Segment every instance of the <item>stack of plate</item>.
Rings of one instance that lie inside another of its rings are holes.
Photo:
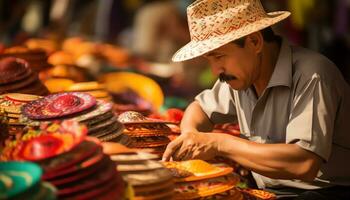
[[[1,162],[0,165],[0,199],[15,199],[38,200],[52,200],[56,199],[56,189],[50,184],[46,182],[41,182],[42,171],[39,165],[29,162]]]
[[[186,199],[196,199],[200,198],[209,199],[215,199],[223,197],[226,198],[234,196],[234,199],[242,199],[242,194],[235,190],[232,190],[236,185],[239,181],[239,176],[233,173],[232,174],[233,168],[226,166],[217,166],[213,165],[201,160],[188,160],[190,161],[174,162],[164,162],[165,167],[169,169],[172,173],[175,178],[176,185],[175,188],[175,199],[183,200]]]
[[[115,141],[127,144],[128,142],[127,137],[122,135],[123,125],[119,122],[118,122],[112,110],[112,104],[104,101],[96,101],[95,98],[88,94],[77,92],[71,92],[67,93],[59,93],[47,96],[39,100],[30,102],[23,107],[23,115],[33,121],[23,120],[34,126],[40,124],[38,122],[68,119],[72,119],[84,124],[88,127],[88,134],[98,138],[102,141]]]
[[[116,164],[112,162],[108,156],[103,153],[101,144],[95,138],[86,138],[87,127],[79,125],[75,120],[66,120],[59,123],[42,123],[38,129],[30,128],[27,133],[12,144],[7,144],[2,152],[1,159],[6,160],[19,160],[34,161],[42,167],[43,171],[42,179],[49,182],[57,187],[57,194],[60,199],[120,199],[124,192],[125,185],[121,177],[116,170]]]
[[[8,93],[6,94],[0,95],[0,112],[1,114],[2,112],[5,117],[6,124],[8,125],[8,133],[9,135],[4,139],[8,139],[8,136],[12,136],[9,139],[16,137],[16,135],[21,134],[26,124],[20,122],[21,112],[21,107],[27,103],[33,100],[39,99],[40,97],[41,96],[23,94],[17,93]]]
[[[170,141],[167,136],[172,132],[170,128],[165,124],[168,123],[163,121],[147,118],[141,114],[133,111],[128,111],[130,112],[125,112],[119,115],[118,120],[124,124],[125,128],[123,133],[130,136],[132,141],[130,147],[140,149],[151,149],[155,154],[159,155],[163,154],[167,145]]]
[[[15,57],[20,58],[26,60],[29,64],[30,68],[37,72],[38,72],[51,67],[51,66],[47,61],[48,56],[47,55],[45,51],[41,49],[30,49],[26,47],[22,46],[16,46],[14,47],[8,48],[4,50],[3,54],[0,54],[0,57]]]
[[[141,200],[148,199],[146,200],[165,199],[172,199],[174,194],[174,184],[172,176],[169,170],[165,169],[161,163],[157,161],[158,156],[153,154],[137,151],[133,151],[122,147],[118,144],[108,143],[104,143],[104,151],[108,153],[111,159],[117,163],[117,169],[121,174],[125,181],[127,181],[133,187],[134,198],[130,199]]]
[[[10,57],[8,58],[4,58],[0,60],[0,94],[14,92],[19,93],[39,95],[46,95],[49,93],[46,87],[42,84],[38,78],[38,75],[34,72],[32,70],[29,66],[28,62],[24,60],[19,58]]]
[[[0,110],[2,110],[8,118],[9,124],[17,124],[19,123],[19,119],[21,115],[21,107],[27,103],[31,101],[36,100],[40,98],[40,96],[24,94],[16,93],[9,93],[1,95],[0,96]]]
[[[96,99],[108,101],[112,101],[112,99],[107,90],[106,90],[104,85],[97,82],[79,82],[81,83],[76,83],[72,85],[67,88],[67,91],[84,92],[89,94],[96,98]]]

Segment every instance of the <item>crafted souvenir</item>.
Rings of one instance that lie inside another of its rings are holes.
[[[239,190],[243,193],[244,198],[249,200],[249,199],[266,200],[275,200],[277,198],[275,194],[262,190],[254,189],[241,189],[243,190]]]
[[[197,199],[197,198],[209,196],[227,191],[231,189],[238,183],[240,177],[232,175],[227,175],[229,176],[223,176],[210,179],[208,179],[205,181],[197,181],[187,182],[177,183],[175,189],[175,196],[174,194],[175,199],[183,200],[188,199]]]
[[[84,140],[81,144],[74,148],[70,151],[57,156],[53,158],[43,160],[38,162],[44,171],[44,175],[48,177],[52,176],[52,174],[56,174],[59,171],[72,167],[73,165],[77,165],[85,160],[86,160],[91,157],[97,152],[101,150],[101,146],[97,145],[94,141],[88,140]]]
[[[87,134],[87,130],[85,126],[80,125],[75,121],[66,120],[62,122],[55,122],[50,124],[44,123],[38,128],[40,129],[31,128],[22,136],[16,140],[6,145],[2,152],[1,156],[1,160],[20,160],[37,161],[53,157],[63,153],[69,151],[81,143]]]
[[[96,105],[96,100],[90,95],[84,93],[74,92],[68,93],[62,93],[50,95],[38,100],[30,102],[23,107],[23,112],[28,118],[37,120],[42,119],[50,119],[64,117],[81,112],[85,111],[91,108]]]
[[[0,162],[0,199],[8,199],[15,196],[25,192],[31,189],[37,185],[40,181],[42,173],[41,168],[37,164],[28,162]]]
[[[1,76],[0,82],[0,86],[22,80],[30,76],[32,73],[31,69],[29,68],[29,64],[25,60],[17,58],[12,57],[8,57],[1,60],[0,61],[0,78]]]
[[[187,160],[189,161],[185,161],[175,162],[177,161],[165,162],[163,163],[165,167],[171,171],[174,177],[176,177],[175,181],[178,182],[184,182],[202,180],[226,175],[232,172],[234,168],[228,167],[218,167],[201,160]]]

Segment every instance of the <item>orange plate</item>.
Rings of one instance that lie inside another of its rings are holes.
[[[220,167],[212,165],[204,161],[200,160],[188,160],[190,161],[174,162],[164,162],[165,167],[171,169],[177,169],[181,171],[181,170],[192,174],[194,174],[189,176],[181,178],[175,178],[175,182],[185,182],[201,180],[206,179],[213,178],[226,175],[232,172],[234,168],[230,167]],[[191,169],[186,168],[185,165],[189,165]],[[197,170],[203,170],[206,172],[201,172]],[[197,168],[199,167],[200,169]]]
[[[189,182],[178,184],[177,185],[175,191],[175,199],[195,199],[200,197],[204,197],[212,195],[221,193],[229,190],[233,188],[239,180],[239,176],[230,175],[232,176],[227,176],[219,177],[205,181]]]

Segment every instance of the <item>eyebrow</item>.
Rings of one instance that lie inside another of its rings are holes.
[[[220,55],[223,53],[217,52],[209,52],[209,53],[202,55],[205,57],[207,57]]]

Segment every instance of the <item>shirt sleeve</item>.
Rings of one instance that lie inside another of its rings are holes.
[[[205,90],[194,98],[199,102],[202,109],[207,115],[211,121],[215,124],[224,123],[236,122],[236,112],[234,100],[233,91],[228,84],[217,81],[211,90]]]
[[[286,143],[294,143],[307,150],[313,152],[321,157],[326,161],[329,159],[331,152],[334,123],[338,106],[339,96],[337,93],[336,87],[330,83],[325,83],[318,74],[314,74],[311,79],[300,84],[301,89],[299,89],[294,97],[291,109],[291,113],[289,122],[287,126],[286,135]]]

